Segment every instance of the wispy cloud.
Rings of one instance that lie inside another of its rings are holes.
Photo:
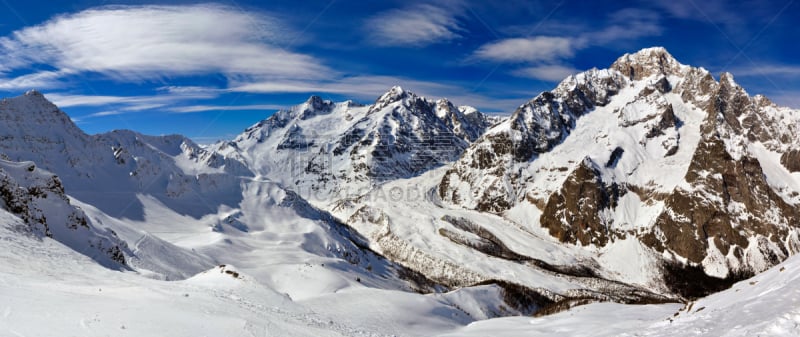
[[[604,28],[594,31],[585,32],[578,37],[583,40],[589,45],[604,45],[617,42],[625,42],[638,39],[644,37],[661,35],[663,29],[660,24],[660,16],[655,12],[648,10],[632,8],[626,8],[618,11],[609,16],[609,19]]]
[[[420,4],[406,8],[389,10],[378,14],[368,19],[365,24],[365,28],[371,43],[383,46],[422,46],[454,40],[462,37],[460,33],[464,30],[457,17],[458,12],[452,8],[435,6],[427,4]]]
[[[767,93],[766,96],[767,97],[778,105],[783,106],[789,107],[795,109],[800,109],[800,92],[794,91],[791,92],[783,91],[782,92],[772,93]]]
[[[701,21],[708,21],[715,24],[720,23],[728,29],[734,29],[746,22],[738,13],[730,8],[731,2],[722,0],[686,1],[664,0],[656,0],[654,1],[648,0],[646,4],[651,4],[662,10],[672,16],[681,19],[687,19]]]
[[[87,115],[81,117],[84,119],[89,118],[109,116],[141,111],[161,109],[166,109],[167,107],[201,99],[211,99],[217,97],[218,93],[212,91],[212,87],[205,91],[198,90],[184,91],[178,90],[157,94],[150,96],[125,96],[103,95],[82,95],[59,93],[45,93],[45,97],[61,108],[80,107],[104,107],[106,110]]]
[[[142,96],[124,96],[102,95],[78,95],[58,93],[46,93],[45,96],[56,105],[63,108],[78,106],[100,106],[111,105],[150,106],[154,107],[169,104],[180,101],[216,97],[207,95],[164,95]],[[129,109],[130,112],[136,109]]]
[[[474,54],[475,59],[494,61],[497,62],[526,62],[549,61],[573,56],[575,51],[584,42],[572,38],[547,36],[535,36],[537,37],[517,38],[513,38],[505,39],[489,43],[480,47]]]
[[[593,46],[609,46],[619,43],[633,41],[643,37],[660,35],[662,31],[659,15],[652,11],[629,8],[611,13],[605,23],[599,28],[573,23],[554,22],[545,24],[545,30],[553,35],[549,35],[514,37],[501,39],[485,44],[477,49],[468,60],[488,61],[495,63],[520,64],[525,66],[511,71],[512,75],[556,82],[578,71],[567,62],[580,50]],[[509,32],[522,32],[522,27],[512,27]],[[562,29],[563,34],[556,34]]]
[[[83,119],[88,118],[101,117],[119,115],[125,113],[121,111],[110,110],[108,111],[103,111],[90,114],[82,117]]]
[[[4,78],[0,77],[0,90],[13,91],[23,91],[31,89],[46,89],[61,85],[61,80],[63,77],[72,73],[71,71],[61,70],[63,71],[43,71],[27,74],[12,78]]]
[[[529,67],[518,69],[513,72],[516,76],[533,78],[551,81],[560,81],[572,74],[578,73],[580,70],[570,66],[558,65],[540,65],[538,66]]]
[[[439,83],[388,76],[381,76],[361,75],[321,81],[298,81],[294,80],[280,81],[263,81],[246,79],[232,82],[231,90],[238,92],[277,93],[307,93],[320,92],[341,94],[357,98],[374,98],[388,90],[391,86],[400,85],[421,90],[435,91],[440,92],[454,87]]]
[[[237,111],[260,110],[277,110],[282,108],[285,106],[272,104],[258,104],[254,105],[195,105],[175,107],[168,109],[168,111],[178,113],[189,113],[211,111]]]
[[[748,67],[735,68],[729,71],[735,76],[744,77],[766,76],[769,77],[795,77],[800,76],[800,66],[794,65],[770,64],[758,64]]]
[[[286,30],[278,19],[262,13],[247,13],[222,5],[195,5],[191,6],[118,6],[87,10],[74,14],[59,16],[42,24],[25,28],[0,39],[0,73],[23,69],[38,64],[47,64],[58,70],[24,75],[11,80],[17,82],[6,86],[11,89],[23,86],[54,87],[63,75],[90,72],[103,74],[109,78],[126,81],[157,80],[165,77],[219,73],[228,75],[245,74],[273,77],[314,78],[329,69],[312,56],[289,51],[279,47]]]

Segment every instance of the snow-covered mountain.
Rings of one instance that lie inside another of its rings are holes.
[[[287,110],[283,110],[249,128],[233,141],[214,144],[213,150],[247,164],[256,173],[295,191],[313,203],[323,205],[350,197],[356,197],[387,181],[415,176],[455,160],[469,144],[480,136],[490,124],[486,116],[471,107],[457,107],[445,99],[432,101],[398,87],[394,87],[370,105],[361,105],[350,101],[335,103],[313,96],[304,103]]]
[[[800,112],[778,107],[763,96],[751,97],[725,72],[717,82],[708,71],[680,64],[664,48],[651,48],[622,56],[607,70],[594,69],[565,79],[555,90],[543,93],[520,107],[509,120],[495,127],[474,143],[444,176],[438,186],[438,194],[446,203],[502,215],[524,226],[545,228],[552,236],[569,245],[601,248],[632,237],[659,254],[666,263],[699,268],[711,277],[736,279],[757,273],[799,251],[800,177],[792,160],[800,146]],[[702,273],[676,283],[701,282]],[[534,215],[522,218],[514,214]]]
[[[253,176],[242,164],[204,150],[184,136],[150,137],[128,131],[115,131],[99,135],[88,136],[74,124],[67,115],[50,102],[40,92],[30,91],[26,95],[0,100],[0,153],[15,161],[31,161],[40,167],[58,175],[70,195],[95,206],[116,217],[135,219],[143,219],[145,213],[139,196],[146,195],[153,196],[176,211],[196,217],[217,212],[217,208],[199,207],[206,204],[203,200],[215,200],[229,206],[236,206],[241,199],[238,176]]]

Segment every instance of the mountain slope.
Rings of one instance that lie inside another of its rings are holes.
[[[31,235],[40,239],[51,238],[93,259],[103,266],[113,269],[127,269],[126,257],[131,255],[126,243],[118,238],[115,232],[103,227],[88,217],[80,208],[73,205],[67,196],[58,177],[38,168],[31,162],[12,162],[0,159],[0,207],[11,215],[19,218],[24,225],[14,226],[18,235]]]

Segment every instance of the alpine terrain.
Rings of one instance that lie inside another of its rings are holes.
[[[798,276],[800,239],[800,111],[778,106],[764,96],[751,96],[726,72],[716,77],[704,69],[682,64],[661,47],[623,55],[606,69],[593,69],[567,77],[558,86],[523,103],[508,117],[495,117],[445,99],[431,100],[397,85],[370,103],[334,102],[315,96],[296,106],[275,112],[231,140],[201,146],[181,135],[149,136],[125,129],[92,136],[84,132],[61,110],[35,89],[0,103],[0,335],[341,336],[514,336],[560,334],[677,336],[698,335],[798,335],[800,323]]]

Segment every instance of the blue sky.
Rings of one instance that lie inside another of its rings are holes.
[[[337,101],[351,99],[368,104],[395,84],[429,97],[447,97],[456,104],[473,105],[486,112],[507,113],[542,91],[550,89],[567,75],[594,67],[605,68],[624,53],[652,46],[665,46],[681,63],[705,67],[716,75],[729,70],[751,94],[763,93],[780,104],[800,108],[800,46],[796,24],[800,19],[800,4],[794,1],[651,0],[647,1],[470,1],[466,0],[412,1],[293,0],[196,2],[192,1],[75,1],[69,2],[0,0],[0,96],[16,96],[34,87],[58,104],[89,134],[128,128],[152,135],[179,133],[204,143],[219,139],[228,139],[282,107],[298,104],[312,94]]]

